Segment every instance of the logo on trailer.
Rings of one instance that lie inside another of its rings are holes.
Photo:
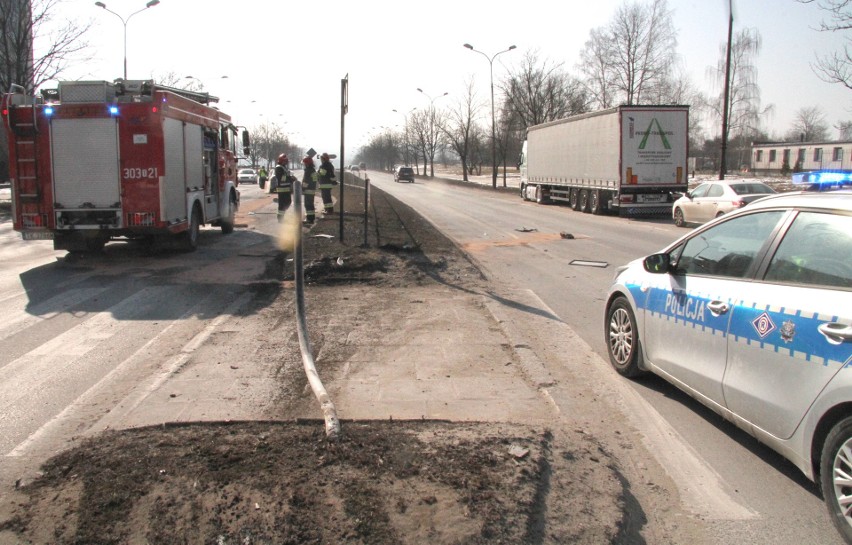
[[[671,145],[666,135],[666,133],[661,126],[657,118],[653,118],[644,134],[643,138],[639,145],[639,149],[641,150],[645,149],[649,137],[653,134],[659,136],[665,149],[667,150],[671,150]],[[655,124],[657,131],[652,131]]]

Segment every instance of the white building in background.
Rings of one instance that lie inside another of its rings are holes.
[[[852,141],[827,141],[825,142],[756,142],[752,143],[751,168],[752,172],[757,175],[778,175],[784,172],[822,170],[826,169],[837,170],[843,169],[847,170],[852,169]]]

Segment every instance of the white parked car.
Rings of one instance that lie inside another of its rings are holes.
[[[760,198],[776,193],[771,187],[761,182],[752,180],[719,180],[702,183],[676,200],[672,207],[672,216],[676,225],[683,226],[689,223],[704,223],[716,217],[742,207]]]
[[[253,169],[249,168],[238,169],[237,178],[238,183],[258,183],[258,176],[257,172]]]
[[[781,193],[761,199],[699,227],[662,250],[618,270],[605,302],[605,336],[611,364],[620,374],[631,377],[647,372],[657,374],[783,455],[820,485],[832,519],[848,543],[852,543],[852,190],[823,193]]]

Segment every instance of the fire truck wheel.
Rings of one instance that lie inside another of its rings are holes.
[[[226,235],[233,232],[235,224],[236,202],[235,196],[232,191],[229,196],[229,203],[227,216],[221,220],[220,225],[222,233]]]
[[[190,226],[188,230],[183,233],[183,243],[185,251],[193,251],[197,249],[201,220],[201,214],[199,209],[196,205],[193,210],[190,222]]]

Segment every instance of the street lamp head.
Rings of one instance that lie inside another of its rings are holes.
[[[422,93],[424,93],[424,92],[421,88],[417,88],[417,92],[418,91]]]
[[[105,9],[106,7],[106,6],[103,2],[97,1],[99,2],[95,2],[96,7],[97,6]]]
[[[472,50],[474,49],[472,45],[468,43],[463,44],[464,47],[469,49]]]
[[[511,45],[508,49],[510,51],[516,48],[516,46],[515,45]]]
[[[151,0],[146,4],[146,8],[149,8],[158,5],[160,2],[160,0]]]

